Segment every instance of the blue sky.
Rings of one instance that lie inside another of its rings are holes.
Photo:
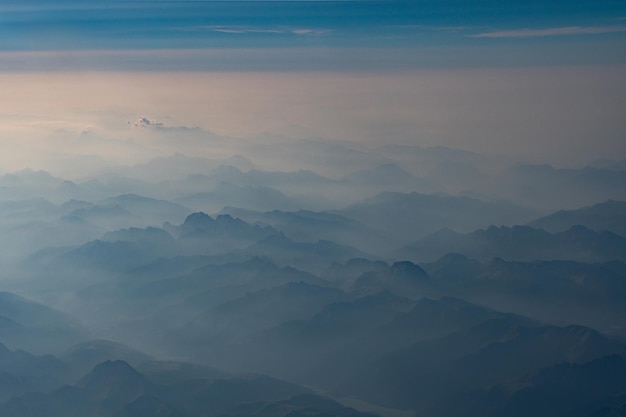
[[[80,66],[109,69],[152,69],[161,66],[165,69],[273,69],[364,69],[430,67],[516,66],[623,63],[626,57],[626,1],[502,1],[488,0],[340,1],[105,1],[5,2],[0,7],[0,51],[61,51],[170,50],[283,48],[282,54],[275,51],[267,59],[251,56],[225,57],[220,64],[189,55],[187,59],[152,59],[146,56],[131,60],[124,56],[107,58],[107,62],[95,59],[72,62]],[[20,65],[59,66],[59,62],[40,60],[38,64],[5,60],[4,69],[19,69]],[[368,53],[329,54],[319,54],[314,51],[328,48],[366,49]],[[302,50],[313,51],[310,59],[303,58]],[[63,65],[71,66],[72,60]]]

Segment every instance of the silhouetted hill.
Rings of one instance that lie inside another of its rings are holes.
[[[581,225],[593,230],[608,230],[626,237],[626,201],[607,200],[606,202],[574,210],[561,210],[549,215],[535,220],[530,223],[531,226],[544,229],[553,233],[565,231],[576,225]]]

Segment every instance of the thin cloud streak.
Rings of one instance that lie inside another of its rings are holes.
[[[500,31],[488,32],[471,35],[469,37],[480,38],[530,38],[537,37],[560,36],[583,35],[605,34],[612,33],[626,32],[626,26],[590,26],[588,27],[574,26],[563,27],[540,29],[521,29]]]

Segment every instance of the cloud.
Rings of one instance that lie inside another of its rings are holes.
[[[482,38],[524,38],[539,37],[558,36],[581,35],[606,34],[611,33],[626,32],[626,26],[589,26],[585,27],[579,26],[571,26],[569,27],[563,27],[539,29],[521,29],[487,32],[471,35],[469,37]]]
[[[159,128],[164,126],[165,125],[161,122],[154,120],[149,119],[145,117],[140,117],[132,124],[134,127],[151,128]]]
[[[335,30],[323,28],[297,28],[285,27],[263,28],[244,26],[222,26],[210,25],[208,26],[195,26],[191,28],[176,28],[177,30],[188,31],[210,31],[228,34],[282,34],[303,35],[318,36],[333,32]]]

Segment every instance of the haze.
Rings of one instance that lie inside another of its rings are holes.
[[[626,4],[621,1],[342,1],[65,1],[2,2],[0,15],[0,415],[10,417],[294,417],[528,417],[626,417],[626,109]]]

